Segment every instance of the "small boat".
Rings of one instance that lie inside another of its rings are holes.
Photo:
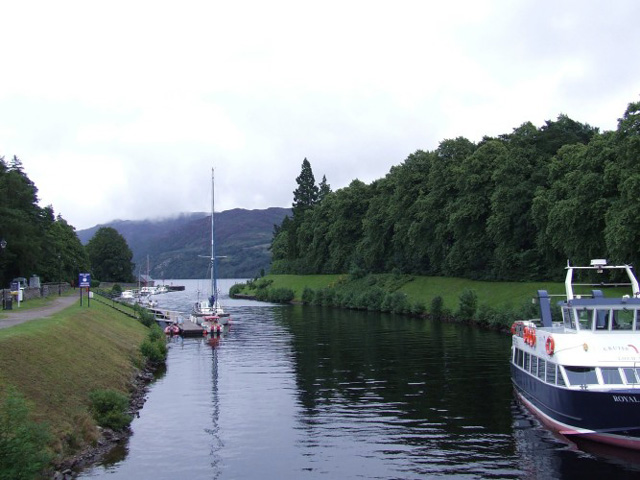
[[[182,334],[181,329],[178,325],[174,323],[174,324],[167,325],[164,330],[164,333],[168,335],[178,335]]]
[[[133,290],[125,290],[121,292],[120,299],[125,300],[134,300],[135,298],[135,294]]]
[[[222,307],[219,300],[220,294],[217,285],[217,259],[216,252],[214,211],[215,213],[214,201],[215,197],[214,182],[214,172],[212,168],[212,193],[211,216],[211,235],[210,270],[211,280],[210,293],[208,298],[204,300],[196,302],[192,308],[191,319],[194,323],[202,324],[204,317],[217,316],[221,325],[227,325],[230,321],[230,314],[226,313]]]
[[[630,265],[609,266],[606,260],[596,259],[588,266],[566,266],[565,300],[558,302],[562,321],[552,321],[550,296],[544,289],[538,292],[541,319],[537,320],[516,321],[512,326],[511,373],[515,391],[520,400],[548,427],[569,439],[588,440],[640,451],[640,287]],[[631,287],[631,292],[618,297],[604,296],[600,288],[609,286],[619,287]],[[607,275],[613,278],[606,282],[594,280],[594,276]],[[587,276],[587,283],[577,283],[573,275]],[[582,290],[597,287],[589,292],[578,294],[573,290]],[[619,279],[626,274],[626,280]]]
[[[201,324],[203,328],[203,334],[219,334],[223,332],[223,326],[220,322],[220,317],[215,315],[207,316],[203,317]]]

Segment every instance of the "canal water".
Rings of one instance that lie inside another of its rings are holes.
[[[588,445],[577,446],[548,432],[515,400],[509,377],[509,336],[464,326],[372,313],[303,306],[279,306],[244,300],[232,300],[222,295],[226,310],[232,314],[233,324],[217,341],[200,338],[170,339],[167,368],[150,387],[146,404],[131,426],[133,433],[126,443],[115,449],[102,463],[80,473],[78,478],[139,479],[394,479],[449,478],[459,479],[640,478],[640,455]],[[186,285],[185,291],[156,296],[161,307],[186,311],[208,287],[205,280],[172,280],[174,284]],[[234,282],[222,280],[225,291]]]

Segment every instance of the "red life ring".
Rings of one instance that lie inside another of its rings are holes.
[[[554,355],[555,347],[555,342],[551,335],[549,336],[546,341],[545,345],[546,353],[550,356]]]

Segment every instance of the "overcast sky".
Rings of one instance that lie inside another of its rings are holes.
[[[16,154],[39,191],[41,206],[49,205],[79,230],[116,219],[142,219],[210,209],[210,167],[216,168],[216,211],[290,205],[303,158],[310,160],[317,181],[324,175],[334,191],[357,178],[367,183],[382,177],[417,149],[434,150],[443,139],[465,136],[473,141],[509,132],[528,120],[538,126],[562,114],[604,130],[614,130],[628,103],[640,100],[640,28],[640,3],[636,0],[591,0],[351,1],[214,1],[210,0],[142,1],[0,1],[0,153],[7,161]]]

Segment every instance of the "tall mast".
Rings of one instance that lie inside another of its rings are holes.
[[[215,200],[214,185],[214,170],[212,167],[212,176],[211,217],[211,269],[212,274],[211,285],[211,305],[214,306],[216,300],[217,294],[217,266],[215,246],[215,222],[214,217],[215,213],[214,198]]]

